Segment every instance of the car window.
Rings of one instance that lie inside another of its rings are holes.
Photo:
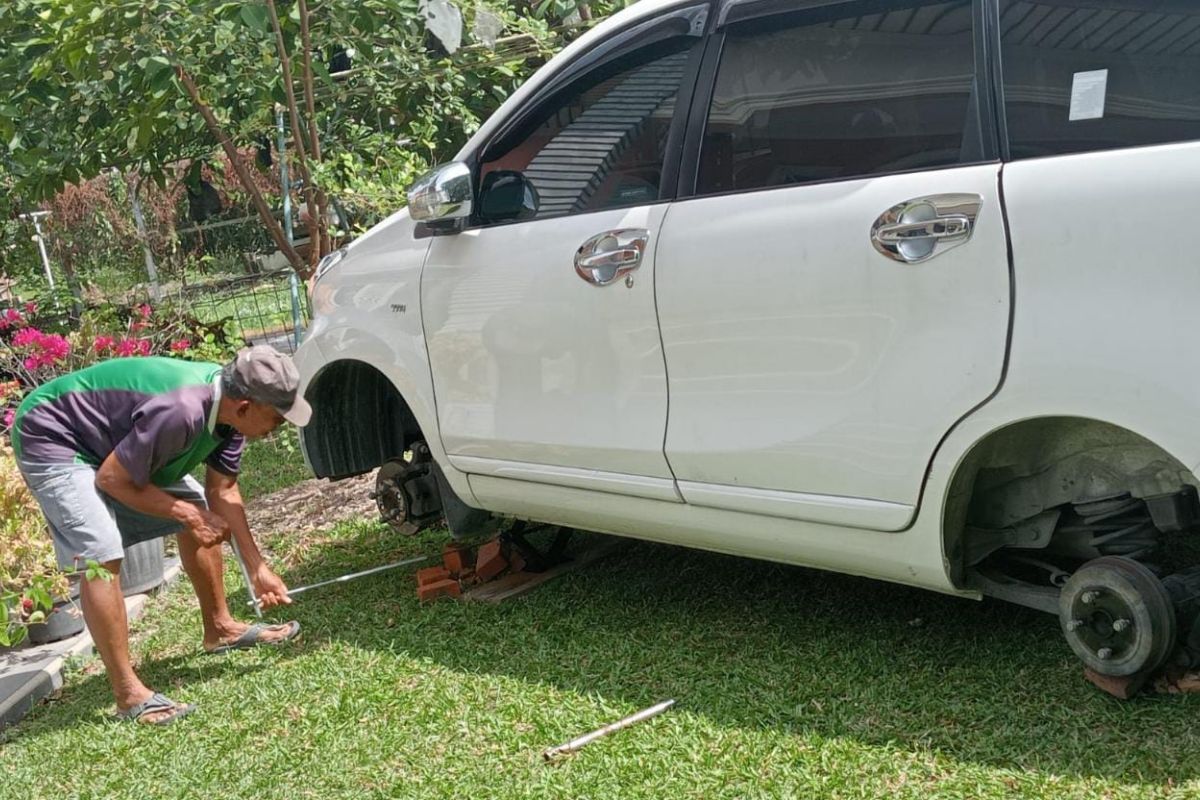
[[[674,113],[674,106],[689,52],[696,40],[687,39],[656,46],[653,51],[603,68],[573,87],[568,96],[554,105],[525,139],[502,155],[482,164],[481,181],[490,173],[503,170],[520,172],[533,185],[538,197],[537,219],[654,202],[659,199],[668,135]]]
[[[1014,159],[1200,139],[1200,7],[1193,3],[1147,0],[1041,0],[1036,2],[1002,0],[1000,12],[1005,108],[1011,154]]]
[[[847,3],[781,18],[759,19],[730,26],[723,49],[702,146],[697,189],[700,194],[756,189],[958,164],[981,160],[980,126],[973,95],[975,72],[971,4],[968,0],[931,3],[919,2],[891,5],[885,13],[868,13],[863,3]]]

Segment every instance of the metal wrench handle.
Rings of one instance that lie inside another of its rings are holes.
[[[403,560],[389,564],[341,576],[316,583],[288,590],[288,596],[293,597],[304,592],[314,589],[338,583],[342,583],[388,570],[429,560],[432,556],[421,556]]]
[[[245,585],[250,598],[248,604],[253,606],[256,617],[261,619],[263,615],[259,601],[256,595],[247,569],[235,537],[231,533],[229,539],[231,545],[242,574]]]

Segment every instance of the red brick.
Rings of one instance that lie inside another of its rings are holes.
[[[442,550],[443,565],[447,571],[453,576],[459,576],[471,563],[471,554],[468,548],[462,545],[455,543],[449,543]]]
[[[1132,699],[1142,688],[1147,680],[1144,674],[1125,677],[1117,677],[1100,675],[1089,668],[1085,667],[1084,674],[1086,679],[1101,690],[1119,699],[1125,700]]]
[[[509,558],[509,566],[513,572],[523,572],[526,566],[526,562],[524,558],[519,552],[514,549]]]
[[[452,578],[450,573],[445,567],[439,566],[420,569],[416,572],[417,582],[419,587],[445,580]]]
[[[475,569],[476,575],[480,581],[488,581],[500,574],[508,567],[508,562],[502,553],[501,544],[496,538],[487,542],[480,547],[477,554]]]
[[[417,591],[420,602],[426,602],[443,596],[456,598],[461,596],[461,588],[457,580],[450,579],[446,579],[419,586]]]

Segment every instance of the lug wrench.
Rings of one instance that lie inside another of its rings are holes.
[[[338,583],[342,583],[385,571],[429,560],[431,556],[420,556],[357,572],[344,575],[312,584],[288,590],[288,596],[291,597],[310,590]],[[261,616],[258,603],[251,588],[250,593],[251,599],[246,605],[254,605],[257,613]]]

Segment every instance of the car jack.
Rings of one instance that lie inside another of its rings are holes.
[[[499,537],[502,546],[517,553],[523,561],[523,567],[520,571],[535,573],[541,573],[571,560],[564,552],[572,537],[573,529],[564,526],[560,526],[546,551],[540,550],[527,540],[526,534],[530,529],[525,520],[516,520],[511,527],[501,533]]]

